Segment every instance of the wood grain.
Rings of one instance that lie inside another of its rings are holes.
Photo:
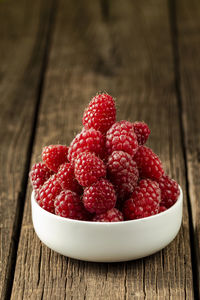
[[[176,179],[182,187],[185,195],[185,171],[180,136],[180,125],[174,78],[174,70],[167,2],[159,1],[100,1],[79,1],[75,4],[71,1],[59,1],[56,23],[44,86],[44,92],[41,105],[33,154],[32,163],[39,159],[42,146],[52,143],[69,143],[74,135],[81,129],[81,115],[87,102],[97,91],[105,90],[117,98],[118,114],[118,119],[144,120],[148,123],[152,131],[149,145],[158,153],[163,161],[166,171]],[[30,209],[30,185],[26,200],[13,288],[12,299],[167,299],[193,299],[193,289],[187,206],[184,198],[184,214],[183,225],[176,239],[166,248],[153,256],[140,260],[124,263],[106,264],[88,263],[66,258],[55,253],[40,243],[33,230]]]
[[[199,1],[192,1],[189,3],[186,1],[177,1],[177,38],[178,42],[177,57],[178,63],[177,78],[180,91],[180,99],[182,103],[182,115],[184,135],[184,143],[187,165],[189,196],[190,201],[193,227],[193,256],[196,272],[193,276],[197,277],[195,282],[198,295],[198,299],[200,299],[200,203],[199,199],[200,191],[200,120],[200,88],[199,84],[200,72],[200,54],[199,52],[200,38],[199,34],[200,30],[200,5]]]
[[[51,2],[33,1],[0,1],[0,72],[0,105],[1,109],[0,128],[0,133],[1,147],[0,154],[1,176],[0,185],[1,237],[0,258],[1,256],[0,273],[0,299],[8,298],[11,289],[18,241],[24,201],[28,169],[29,167],[31,140],[33,136],[33,131],[35,112],[37,108],[38,96],[38,91],[43,63],[47,30],[47,26],[50,14]]]

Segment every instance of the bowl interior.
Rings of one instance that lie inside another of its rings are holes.
[[[179,185],[180,194],[177,200],[174,205],[169,208],[165,211],[158,214],[154,215],[144,218],[139,219],[122,221],[118,222],[98,222],[77,220],[68,218],[65,218],[51,213],[41,208],[35,199],[34,195],[34,191],[32,191],[31,198],[32,203],[33,203],[38,206],[38,210],[39,208],[44,214],[49,215],[52,219],[59,220],[65,222],[80,223],[94,224],[92,225],[96,226],[95,224],[101,225],[102,226],[104,224],[109,224],[113,226],[115,226],[119,224],[130,223],[138,223],[142,221],[143,222],[146,220],[150,221],[154,219],[159,218],[162,216],[170,214],[177,209],[178,206],[182,205],[183,197],[183,193],[181,188]]]

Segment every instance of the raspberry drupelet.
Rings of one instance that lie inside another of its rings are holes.
[[[165,206],[161,205],[160,205],[158,210],[158,214],[159,213],[166,211],[167,209]]]

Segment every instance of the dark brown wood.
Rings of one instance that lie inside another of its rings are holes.
[[[193,241],[194,252],[193,256],[195,268],[197,273],[195,274],[198,297],[200,300],[200,203],[199,199],[200,195],[200,120],[200,87],[199,83],[200,73],[200,51],[199,53],[200,38],[199,34],[200,30],[200,5],[199,1],[190,1],[190,4],[186,1],[177,1],[177,25],[178,51],[177,56],[179,60],[178,63],[178,82],[180,89],[180,99],[182,103],[182,114],[184,134],[185,134],[184,143],[187,161],[189,196],[192,214],[193,232]]]
[[[99,2],[90,0],[77,2],[61,0],[59,4],[49,61],[45,82],[45,87],[40,112],[32,163],[40,159],[41,147],[52,143],[69,143],[74,135],[81,129],[81,114],[88,101],[97,91],[104,90],[117,97],[118,119],[144,120],[150,125],[152,132],[149,144],[162,158],[166,171],[176,179],[183,188],[184,196],[184,212],[183,225],[176,239],[162,251],[148,258],[125,263],[106,264],[88,263],[66,258],[55,253],[40,243],[33,230],[32,225],[30,207],[30,186],[27,194],[12,294],[12,299],[146,299],[193,299],[193,288],[189,233],[188,215],[185,194],[185,172],[182,148],[178,107],[174,82],[174,69],[171,42],[168,8],[167,1],[103,1]]]
[[[37,106],[38,96],[38,91],[43,63],[47,33],[47,27],[50,15],[51,1],[0,1],[0,62],[0,110],[1,114],[0,123],[0,158],[1,170],[0,193],[1,215],[0,219],[1,223],[1,240],[0,255],[1,259],[0,276],[0,299],[8,298],[12,285],[12,279],[15,265],[15,261],[24,201],[28,168],[29,154],[34,123],[35,111]]]

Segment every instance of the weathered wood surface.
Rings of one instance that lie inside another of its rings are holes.
[[[196,276],[196,287],[198,294],[198,299],[200,299],[200,86],[199,82],[200,74],[200,53],[199,49],[200,45],[200,1],[178,1],[177,4],[177,31],[176,31],[178,43],[177,52],[178,67],[177,74],[177,78],[180,88],[180,98],[182,102],[182,109],[181,111],[183,123],[184,137],[184,145],[186,154],[189,194],[191,207],[193,230],[193,236],[191,237],[194,249],[194,253],[193,254],[195,257],[194,261],[196,270],[194,276]]]
[[[1,259],[0,272],[0,298],[8,297],[12,286],[12,280],[15,264],[16,253],[20,230],[28,171],[31,152],[31,141],[33,137],[33,131],[35,112],[37,108],[38,94],[45,50],[45,44],[47,36],[48,23],[50,14],[51,3],[47,1],[0,1],[0,109],[0,134],[1,148],[0,152],[1,174],[0,188],[1,222],[1,240],[0,255]]]
[[[53,34],[47,71],[45,75],[44,90],[39,115],[36,138],[33,150],[32,163],[39,160],[42,146],[52,143],[69,143],[72,138],[81,128],[81,115],[87,102],[97,91],[104,90],[117,97],[119,112],[118,119],[144,120],[150,125],[152,132],[150,144],[156,152],[160,154],[167,172],[178,180],[183,189],[185,196],[185,167],[181,142],[181,135],[178,103],[175,86],[174,65],[171,41],[168,7],[168,3],[161,1],[93,1],[80,1],[76,2],[60,0],[56,17],[55,29]],[[183,225],[177,237],[167,248],[153,256],[141,260],[124,263],[106,264],[88,263],[65,258],[51,251],[40,242],[33,231],[30,207],[30,185],[26,200],[18,252],[12,295],[12,299],[146,299],[193,299],[193,289],[188,217],[186,199],[184,198],[184,214]]]

